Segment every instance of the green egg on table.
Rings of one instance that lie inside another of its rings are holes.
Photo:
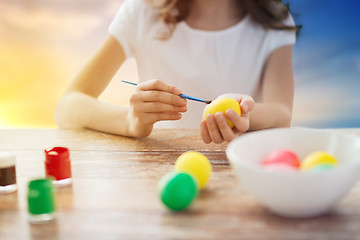
[[[191,174],[183,172],[170,172],[163,176],[160,180],[158,186],[158,193],[160,198],[164,205],[170,209],[175,211],[179,211],[184,210],[189,207],[198,194],[198,185],[195,178]]]

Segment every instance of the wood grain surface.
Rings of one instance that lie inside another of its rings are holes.
[[[117,136],[86,130],[64,130],[54,129],[50,130],[28,129],[1,129],[0,134],[0,150],[11,150],[17,154],[17,170],[18,192],[0,196],[0,239],[176,239],[320,239],[360,239],[360,181],[356,183],[349,193],[328,213],[319,217],[306,219],[292,219],[280,217],[273,214],[260,204],[244,188],[234,175],[225,154],[226,144],[219,145],[202,143],[198,131],[185,129],[167,130],[157,130],[148,138],[140,139]],[[212,179],[187,211],[172,213],[164,207],[158,198],[156,187],[160,178],[173,169],[175,161],[179,155],[188,150],[200,151],[209,158],[213,167]],[[73,179],[73,186],[56,189],[56,219],[49,223],[41,225],[30,224],[28,220],[26,196],[28,180],[44,176],[44,148],[62,146],[70,148]],[[360,135],[359,129],[336,130]]]

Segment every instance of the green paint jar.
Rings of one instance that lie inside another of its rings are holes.
[[[29,218],[30,222],[35,223],[42,223],[47,222],[53,219],[55,215],[55,201],[53,184],[51,179],[36,179],[29,182],[28,187],[28,192],[27,196],[28,200],[28,206]]]

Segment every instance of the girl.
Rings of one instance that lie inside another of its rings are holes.
[[[292,46],[295,42],[295,27],[287,8],[278,0],[125,0],[118,13],[109,28],[109,35],[99,50],[70,85],[58,104],[55,117],[59,126],[66,128],[88,128],[104,132],[135,137],[147,137],[152,131],[155,123],[161,127],[194,128],[200,126],[200,135],[205,143],[230,141],[245,131],[277,127],[289,127],[291,120],[294,90],[294,83],[292,69]],[[126,107],[114,106],[97,100],[124,61],[133,56],[137,63],[139,75],[139,83],[130,99],[130,106]],[[232,109],[224,113],[209,114],[204,121],[202,115],[204,103],[188,101],[179,97],[180,92],[186,94],[209,100],[225,96],[235,98],[240,104],[242,112],[240,117]],[[227,124],[226,117],[234,123],[233,129]]]

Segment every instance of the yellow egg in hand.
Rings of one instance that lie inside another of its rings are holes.
[[[219,98],[211,102],[207,107],[205,111],[204,118],[205,119],[206,119],[208,114],[214,114],[217,112],[221,112],[226,113],[224,112],[228,109],[232,109],[236,111],[239,115],[240,117],[241,113],[241,110],[239,102],[238,103],[235,99],[224,97],[223,98]],[[228,118],[227,120],[231,128],[235,126],[234,125]]]
[[[207,157],[200,153],[195,151],[189,151],[180,155],[176,161],[175,166],[175,170],[177,171],[181,171],[188,172],[195,176],[199,185],[199,189],[203,189],[207,183],[209,181],[212,169],[211,164]]]

